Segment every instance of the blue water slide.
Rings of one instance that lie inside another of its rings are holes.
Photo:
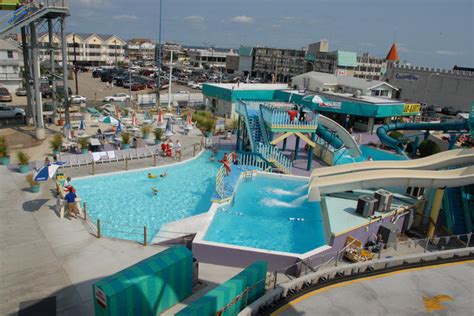
[[[429,131],[433,130],[447,132],[457,132],[466,131],[466,132],[470,130],[469,124],[467,120],[455,120],[439,123],[402,123],[398,122],[380,126],[377,130],[377,135],[383,144],[391,147],[397,151],[397,153],[402,154],[404,150],[404,145],[402,140],[398,140],[393,138],[388,135],[390,131],[403,130],[424,130]]]
[[[338,149],[340,149],[343,145],[343,143],[341,139],[336,134],[332,132],[321,124],[319,124],[316,131],[316,134],[325,141],[330,144],[333,148]]]

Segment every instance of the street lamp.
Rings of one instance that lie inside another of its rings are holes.
[[[158,44],[157,42],[158,48],[157,64],[158,70],[157,82],[156,93],[156,103],[157,109],[160,105],[160,98],[161,78],[161,44],[162,24],[162,0],[160,0],[159,3],[159,29]]]

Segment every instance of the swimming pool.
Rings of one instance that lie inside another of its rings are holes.
[[[218,209],[211,224],[204,237],[205,241],[217,242],[240,246],[301,254],[326,244],[322,218],[319,203],[308,203],[307,198],[307,180],[281,179],[259,175],[250,180],[242,180],[238,185],[232,204]]]
[[[396,153],[372,147],[373,146],[362,145],[364,146],[360,146],[361,151],[363,155],[356,158],[354,158],[347,154],[344,155],[337,158],[337,155],[335,159],[335,165],[339,165],[351,163],[358,162],[366,161],[370,155],[374,161],[385,160],[407,160],[407,158],[401,155],[396,154]]]
[[[204,152],[197,158],[191,161],[172,166],[167,166],[84,178],[74,179],[73,184],[82,201],[87,203],[87,212],[93,222],[100,218],[102,235],[112,237],[143,242],[143,227],[147,226],[147,239],[149,243],[164,224],[202,213],[207,212],[211,205],[210,199],[215,190],[215,179],[219,164],[209,162],[210,152]],[[147,174],[152,173],[157,175],[165,171],[169,174],[166,178],[148,179]],[[152,194],[151,187],[156,187],[159,191],[156,196]]]

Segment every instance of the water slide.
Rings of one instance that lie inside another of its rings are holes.
[[[425,170],[403,169],[384,169],[353,172],[349,176],[346,174],[341,174],[314,179],[310,184],[308,198],[309,201],[320,201],[322,194],[327,194],[346,191],[372,188],[401,186],[402,187],[430,187],[434,188],[447,187],[458,187],[468,185],[474,183],[474,166],[471,166],[463,168],[439,171]]]
[[[403,141],[399,140],[393,138],[388,135],[390,131],[405,130],[420,130],[431,131],[433,130],[446,132],[468,132],[470,129],[468,120],[455,120],[439,123],[402,123],[398,122],[390,124],[380,126],[376,131],[377,135],[382,143],[393,148],[401,155],[404,151],[404,146]]]
[[[366,171],[384,169],[407,169],[430,170],[437,170],[454,166],[459,166],[474,165],[474,149],[457,149],[443,152],[423,158],[411,160],[389,161],[369,161],[335,166],[316,169],[312,172],[310,179],[310,184],[314,180],[318,178],[342,174],[346,174],[359,171]]]
[[[319,115],[319,122],[318,127],[316,132],[318,136],[322,138],[336,149],[340,149],[342,146],[346,147],[349,154],[354,158],[362,155],[362,153],[359,146],[355,140],[349,132],[345,128],[335,121],[323,115]]]

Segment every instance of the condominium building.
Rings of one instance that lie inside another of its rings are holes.
[[[357,65],[354,71],[354,77],[367,79],[380,80],[384,75],[386,71],[387,66],[387,62],[385,58],[380,57],[370,56],[368,52],[357,56]]]
[[[232,56],[237,55],[233,50],[227,51],[222,51],[211,48],[209,49],[189,49],[188,51],[189,61],[192,66],[196,67],[209,69],[212,68],[224,70],[226,67],[227,56]]]
[[[126,55],[130,62],[143,62],[152,61],[156,60],[156,43],[149,39],[142,39],[136,38],[138,39],[131,39],[127,41],[125,48]]]
[[[0,87],[6,87],[11,93],[20,86],[22,82],[22,79],[20,75],[20,70],[21,62],[19,57],[18,46],[13,42],[5,40],[0,39]]]
[[[291,49],[284,49],[264,47],[253,47],[254,59],[252,73],[253,76],[262,78],[264,82],[271,81],[283,82],[284,83],[290,82],[292,77],[301,74],[305,72],[305,58],[306,52],[305,50]]]
[[[66,36],[68,59],[71,64],[76,57],[77,65],[84,66],[98,66],[113,65],[126,62],[125,51],[126,42],[117,36],[115,35],[107,35],[91,33],[70,33]],[[40,58],[43,60],[49,59],[49,52],[47,48],[49,41],[49,35],[45,33],[39,37],[38,41],[43,48],[40,53]],[[53,38],[53,46],[58,46],[60,41],[55,35]],[[60,52],[56,50],[55,57],[56,60],[62,60],[62,56]]]

